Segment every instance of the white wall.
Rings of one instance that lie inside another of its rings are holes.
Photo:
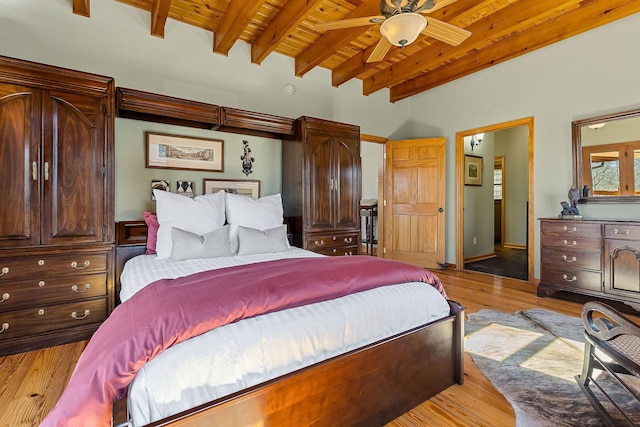
[[[640,36],[640,13],[631,16],[457,80],[409,98],[411,106],[412,137],[446,136],[447,140],[447,201],[446,262],[455,262],[455,136],[457,132],[531,116],[534,116],[534,218],[557,216],[560,201],[565,200],[572,181],[571,121],[607,113],[640,108],[640,55],[635,54]],[[606,218],[611,217],[640,218],[640,204],[628,205],[600,205],[591,204],[579,206],[584,216]],[[539,222],[535,221],[534,263],[535,269],[534,276],[539,278]]]

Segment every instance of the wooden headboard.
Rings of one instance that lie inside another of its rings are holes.
[[[116,304],[120,303],[119,297],[120,289],[120,278],[125,262],[135,256],[140,255],[145,253],[148,228],[144,220],[138,220],[136,221],[124,221],[116,222],[116,259],[115,263],[116,271],[115,280]]]

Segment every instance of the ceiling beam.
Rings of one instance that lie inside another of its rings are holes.
[[[332,86],[337,87],[371,68],[375,67],[377,63],[368,63],[367,60],[375,48],[377,44],[375,43],[359,52],[336,67],[332,71]]]
[[[372,27],[366,26],[361,26],[348,29],[334,30],[328,31],[319,38],[302,52],[295,59],[295,76],[301,77],[355,39],[368,31]],[[344,19],[348,19],[379,15],[379,3],[370,1],[365,3],[348,14]]]
[[[271,53],[276,49],[281,42],[293,32],[301,23],[323,0],[308,0],[304,1],[288,2],[273,19],[252,45],[251,48],[251,61],[255,64],[259,64]]]
[[[73,13],[76,14],[87,17],[90,17],[90,0],[73,0]]]
[[[640,12],[640,3],[636,0],[608,0],[605,5],[600,2],[594,2],[560,15],[538,26],[533,26],[519,33],[515,33],[484,49],[475,51],[466,56],[443,65],[446,72],[426,73],[404,83],[394,86],[390,90],[390,101],[395,102],[429,89],[532,51],[633,14]],[[548,36],[553,33],[553,37]]]
[[[214,32],[213,52],[227,56],[229,51],[242,34],[263,4],[265,0],[255,1],[257,0],[235,0],[230,2],[219,25]]]
[[[421,50],[405,60],[400,61],[385,69],[371,76],[363,81],[363,94],[368,95],[383,88],[396,85],[409,78],[415,77],[426,71],[431,72],[444,64],[446,71],[447,62],[465,56],[470,52],[482,49],[525,28],[534,27],[541,22],[540,15],[547,16],[553,16],[575,8],[579,8],[582,0],[567,0],[558,2],[557,0],[522,0],[506,7],[472,24],[467,28],[472,34],[466,41],[457,46],[448,45],[442,42],[436,41],[429,47]]]
[[[157,37],[164,38],[164,34],[166,22],[169,12],[171,4],[171,0],[154,0],[151,11],[151,35]]]

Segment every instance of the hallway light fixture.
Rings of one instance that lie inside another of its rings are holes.
[[[391,16],[392,17],[385,19],[380,28],[380,31],[383,36],[387,38],[392,45],[403,47],[410,44],[415,41],[421,32],[426,28],[427,24],[425,17],[417,13],[411,13],[407,12]]]
[[[484,133],[479,133],[471,136],[470,144],[471,148],[472,152],[475,146],[476,147],[480,145],[484,138]]]
[[[606,125],[606,122],[603,122],[599,123],[586,126],[590,129],[595,130],[602,128]]]

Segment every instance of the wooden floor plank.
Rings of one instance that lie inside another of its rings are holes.
[[[0,427],[20,427],[36,426],[54,405],[68,382],[73,368],[86,344],[81,342],[10,356],[0,357]],[[464,384],[453,386],[390,423],[390,427],[416,427],[442,425],[453,426],[515,426],[515,418],[513,409],[503,396],[497,391],[473,363],[469,355],[465,354]],[[509,312],[539,307],[578,317],[582,307],[581,303],[551,297],[543,298],[536,297],[535,286],[518,280],[497,277],[480,273],[447,270],[437,272],[446,288],[449,298],[462,304],[467,314],[486,308]],[[640,321],[640,316],[631,316],[635,321]]]

